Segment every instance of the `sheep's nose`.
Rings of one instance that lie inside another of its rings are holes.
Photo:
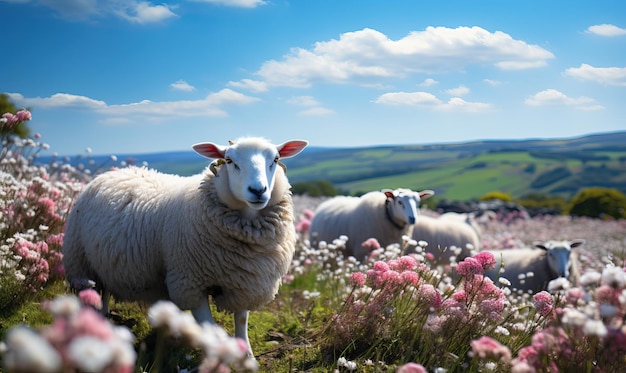
[[[416,217],[409,217],[409,224],[415,224],[416,219],[414,218]]]
[[[249,185],[248,190],[255,195],[260,198],[267,189],[267,188],[265,185],[262,189],[254,188],[251,185],[250,187]]]

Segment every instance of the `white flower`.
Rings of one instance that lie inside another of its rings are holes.
[[[177,316],[181,312],[179,308],[173,303],[169,301],[159,301],[150,307],[148,314],[148,320],[151,326],[154,327],[169,326],[171,320]]]
[[[608,285],[615,288],[624,288],[626,284],[626,274],[622,268],[618,267],[605,267],[602,273],[602,281]]]
[[[70,295],[63,295],[65,296],[60,296],[49,302],[47,307],[49,311],[53,317],[68,317],[75,314],[79,312],[81,308],[81,304],[78,298],[74,296]]]
[[[566,308],[563,315],[562,319],[562,323],[574,326],[583,326],[587,321],[587,316],[579,310],[571,308]]]
[[[505,286],[511,286],[511,283],[507,278],[503,277],[499,277],[498,282],[499,280],[499,283]]]
[[[337,361],[337,365],[340,366],[345,367],[347,370],[352,371],[356,370],[357,369],[357,365],[354,361],[350,361],[348,360],[344,357],[340,357]]]
[[[44,373],[61,371],[62,365],[61,355],[42,337],[30,328],[24,326],[20,326],[10,330],[6,337],[5,351],[3,353],[3,364],[7,371],[12,371],[27,372],[27,371]]]
[[[587,335],[594,335],[599,337],[603,337],[607,335],[607,329],[603,322],[600,320],[593,320],[591,319],[586,321],[583,327],[583,333]]]
[[[101,372],[106,367],[112,363],[114,354],[112,346],[108,343],[96,337],[88,335],[85,335],[74,338],[68,347],[68,358],[81,370],[87,372]]]
[[[555,292],[561,290],[566,290],[570,288],[570,283],[567,279],[563,277],[559,277],[559,278],[553,280],[548,283],[548,291],[551,292]]]
[[[581,287],[582,286],[588,286],[595,285],[599,284],[600,281],[602,276],[600,272],[594,271],[588,271],[581,275],[580,280]]]

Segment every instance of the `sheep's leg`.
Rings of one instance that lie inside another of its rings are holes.
[[[235,329],[235,337],[239,338],[245,341],[248,351],[248,355],[252,357],[255,355],[253,355],[248,335],[248,320],[249,310],[241,310],[243,311],[238,311],[234,313]]]
[[[205,322],[209,322],[211,324],[215,324],[214,320],[212,316],[211,310],[209,305],[208,302],[203,302],[200,306],[192,310],[192,313],[194,317],[199,324],[201,324]]]
[[[110,309],[109,310],[110,295],[110,291],[109,291],[103,288],[101,298],[102,296],[102,308],[101,312],[105,317],[108,316]]]

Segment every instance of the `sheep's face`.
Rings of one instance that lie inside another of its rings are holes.
[[[585,240],[575,240],[571,241],[548,241],[542,244],[537,244],[536,247],[546,250],[548,264],[554,276],[567,278],[570,274],[571,262],[571,254],[572,248],[577,247],[583,244]]]
[[[229,188],[232,195],[238,200],[244,203],[253,210],[261,210],[267,206],[272,194],[277,168],[282,166],[279,159],[291,157],[299,153],[308,143],[305,141],[295,140],[279,145],[274,145],[263,139],[257,138],[246,138],[237,140],[228,146],[220,146],[210,143],[196,144],[193,148],[200,154],[207,157],[217,159],[221,169],[217,171],[220,176],[223,166],[228,175]]]
[[[558,277],[563,277],[567,278],[569,275],[569,271],[571,263],[570,259],[571,251],[569,247],[553,247],[548,249],[546,254],[547,256],[549,266],[554,274]]]
[[[415,223],[419,214],[419,207],[421,199],[427,198],[433,195],[435,193],[429,190],[420,192],[416,192],[408,189],[398,189],[394,190],[383,190],[390,204],[389,212],[393,221],[395,222],[402,223],[402,225],[411,225]]]
[[[227,149],[224,159],[228,172],[231,191],[236,198],[244,202],[251,208],[255,210],[259,210],[265,208],[270,198],[274,185],[275,173],[278,166],[279,154],[275,147],[270,147],[261,149],[243,144],[240,146],[234,146]]]

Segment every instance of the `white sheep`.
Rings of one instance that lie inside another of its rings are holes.
[[[350,255],[362,262],[368,258],[369,251],[360,244],[370,238],[376,238],[382,247],[401,242],[403,235],[410,235],[413,225],[418,218],[420,201],[433,195],[434,191],[428,190],[417,192],[407,189],[400,189],[369,192],[360,197],[344,196],[338,196],[321,203],[317,208],[309,229],[313,245],[322,241],[330,242],[343,235],[348,237],[346,244],[346,255]]]
[[[169,299],[182,309],[190,309],[199,322],[214,322],[207,299],[210,294],[219,308],[235,313],[235,336],[245,340],[252,355],[246,328],[249,310],[256,309],[273,299],[292,260],[296,239],[290,186],[279,159],[295,156],[307,145],[307,141],[293,140],[276,146],[262,138],[241,138],[227,146],[205,143],[193,145],[193,149],[202,156],[215,159],[203,173],[189,177],[164,174],[144,168],[130,167],[105,173],[92,180],[80,194],[67,220],[63,249],[66,277],[74,288],[92,279],[103,292],[104,312],[108,311],[109,294],[122,301],[140,301],[152,303],[160,299]]]
[[[497,250],[487,250],[493,253],[497,263],[494,269],[489,270],[484,274],[497,282],[501,276],[509,281],[511,290],[530,293],[536,293],[546,289],[549,282],[560,277],[566,278],[575,285],[578,281],[579,273],[579,267],[576,253],[572,249],[583,245],[586,240],[577,239],[569,241],[558,241],[552,240],[536,244],[534,248],[521,248]]]
[[[466,257],[471,255],[471,250],[479,250],[480,246],[480,242],[478,234],[473,227],[468,224],[464,221],[456,218],[446,218],[440,217],[422,216],[413,226],[412,238],[417,241],[423,241],[427,242],[426,251],[434,256],[432,263],[435,266],[444,266],[450,264],[452,256],[457,263]]]
[[[460,221],[465,223],[471,226],[477,233],[479,238],[482,234],[481,224],[485,224],[496,219],[495,212],[488,210],[484,212],[479,211],[459,213],[455,212],[447,212],[440,215],[440,219],[450,219]]]

